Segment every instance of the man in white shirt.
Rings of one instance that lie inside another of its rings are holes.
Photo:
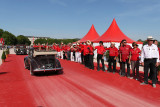
[[[149,36],[147,39],[148,44],[144,45],[142,49],[141,58],[141,62],[143,67],[144,65],[144,82],[141,83],[141,85],[147,85],[148,83],[148,71],[150,67],[150,72],[152,72],[152,85],[155,89],[156,87],[156,81],[157,83],[156,76],[156,66],[158,66],[159,62],[159,53],[158,48],[154,43],[153,45],[153,40],[154,40],[152,36]]]

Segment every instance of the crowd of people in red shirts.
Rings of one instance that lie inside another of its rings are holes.
[[[47,44],[43,46],[39,44],[37,45],[32,46],[38,48],[41,50],[42,48],[46,48],[47,51],[50,47],[58,52],[57,57],[60,59],[64,59],[77,62],[78,63],[84,64],[85,66],[86,67],[93,70],[95,69],[94,64],[94,52],[96,49],[97,53],[96,52],[97,56],[97,71],[100,71],[101,68],[105,73],[106,69],[104,62],[104,58],[107,50],[108,52],[109,50],[108,67],[108,72],[112,72],[115,73],[116,71],[116,65],[118,61],[120,66],[120,70],[119,74],[122,76],[126,76],[131,79],[135,78],[133,79],[139,80],[139,67],[141,62],[142,62],[142,65],[145,66],[144,63],[147,58],[144,58],[144,60],[145,61],[140,61],[141,54],[141,50],[138,47],[137,43],[135,42],[132,43],[132,47],[129,45],[127,45],[127,41],[125,40],[126,39],[122,40],[120,44],[119,49],[115,47],[115,43],[113,41],[110,46],[111,47],[104,47],[103,42],[101,41],[99,42],[99,46],[93,46],[93,43],[90,41],[89,40],[84,43],[82,43],[78,42],[74,45],[70,43],[66,45],[62,43],[60,45],[55,43],[51,46],[50,46]],[[153,69],[152,71],[153,66],[151,67],[150,68],[150,72],[149,79],[153,80],[152,79],[154,75],[153,74]],[[151,44],[159,45],[158,44],[157,40],[151,40],[151,41],[155,42]],[[157,67],[158,65],[156,65],[156,72],[157,74],[158,69]],[[126,73],[125,65],[127,65],[127,71]],[[100,67],[100,62],[101,60],[102,67]],[[160,54],[160,48],[156,48],[159,49],[159,56]],[[132,77],[131,74],[131,70],[132,68]],[[157,55],[158,61],[159,59],[159,57]],[[150,41],[148,38],[147,41]],[[156,74],[156,79],[157,79],[157,75]],[[147,70],[149,69],[148,67]],[[158,62],[159,65],[159,61]],[[131,69],[130,68],[131,65]]]

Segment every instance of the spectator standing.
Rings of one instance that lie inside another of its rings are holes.
[[[104,53],[107,51],[105,49],[102,41],[100,41],[99,44],[99,46],[96,46],[95,49],[97,49],[97,71],[100,71],[100,64],[99,64],[101,60],[102,65],[102,69],[105,73],[104,59]]]
[[[154,44],[158,47],[159,52],[159,56],[160,56],[160,48],[158,46],[158,41],[156,40],[154,40]],[[156,79],[158,83],[158,76],[157,78],[158,70],[158,65],[156,68]],[[149,80],[152,80],[152,72],[150,72],[149,75]],[[160,58],[160,57],[159,57],[159,58]]]
[[[84,64],[84,53],[83,55],[84,51],[84,44],[83,41],[80,45],[81,58],[81,64]]]
[[[111,42],[111,46],[108,48],[105,49],[108,50],[109,50],[109,58],[108,63],[109,61],[108,65],[109,67],[108,68],[108,72],[112,72],[115,73],[116,71],[116,60],[118,56],[118,50],[115,46],[115,43],[113,42]],[[113,70],[111,66],[111,65],[113,64]]]
[[[88,41],[86,41],[86,45],[84,45],[84,52],[83,50],[84,57],[84,61],[85,67],[88,67],[89,69],[89,48],[90,46]]]
[[[90,44],[89,51],[89,68],[93,70],[94,70],[94,65],[93,61],[94,53],[93,43],[92,42],[88,43]]]
[[[122,75],[120,76],[125,76],[126,75],[125,70],[125,64],[127,64],[127,77],[130,78],[130,68],[129,57],[131,46],[129,45],[127,45],[127,41],[125,40],[126,39],[122,40],[123,47],[122,45],[119,50],[120,52],[120,62],[122,62]]]
[[[120,60],[120,51],[118,51],[118,56],[120,67],[119,74],[122,75],[122,62]],[[123,45],[123,43],[121,41],[119,48],[120,50],[120,47],[124,46]]]
[[[139,56],[141,52],[141,51],[138,47],[137,43],[135,42],[133,42],[132,45],[133,48],[130,50],[130,55],[131,55],[129,63],[130,61],[131,63],[131,65],[133,76],[136,80],[139,80]],[[136,77],[135,74],[135,68],[136,70]]]
[[[141,62],[143,67],[144,65],[144,82],[141,83],[141,85],[147,85],[148,83],[148,71],[150,67],[150,71],[152,74],[152,85],[155,89],[156,87],[156,81],[157,83],[156,76],[156,66],[158,66],[159,62],[159,55],[158,48],[154,43],[153,45],[153,40],[154,40],[152,36],[149,36],[147,39],[148,44],[144,45],[142,49],[141,58]]]

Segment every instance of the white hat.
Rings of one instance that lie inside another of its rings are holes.
[[[115,45],[115,42],[111,42],[111,44]]]
[[[149,36],[148,35],[147,40],[153,40],[155,39],[151,36]]]

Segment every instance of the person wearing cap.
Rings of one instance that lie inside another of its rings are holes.
[[[133,42],[132,45],[133,48],[130,50],[130,57],[131,55],[129,63],[131,62],[132,73],[134,78],[137,80],[139,80],[139,61],[140,59],[139,58],[141,51],[138,47],[137,43],[135,42]],[[136,77],[135,74],[135,68],[136,70]]]
[[[115,46],[115,43],[113,42],[111,42],[111,44],[109,48],[106,48],[106,50],[109,50],[109,58],[108,63],[109,61],[108,65],[109,67],[108,68],[108,72],[112,72],[115,73],[116,71],[116,60],[118,56],[118,50]],[[113,70],[111,66],[113,62]]]
[[[123,38],[122,43],[123,45],[119,48],[120,56],[120,62],[122,62],[122,69],[121,76],[125,76],[126,75],[125,70],[125,66],[127,63],[127,77],[130,78],[130,68],[129,57],[131,46],[129,45],[127,45],[127,41],[124,39]]]
[[[74,50],[73,44],[70,48],[71,54],[70,58],[72,62],[73,60],[74,62],[74,58],[75,59],[73,54]]]
[[[75,48],[75,58],[76,58],[75,62],[81,63],[81,57],[80,46],[80,42],[77,42]]]
[[[99,46],[95,46],[94,49],[97,49],[97,71],[100,71],[100,65],[99,64],[101,59],[102,66],[102,70],[105,72],[104,59],[104,55],[106,51],[105,49],[102,41],[100,41],[99,44]]]
[[[159,64],[159,53],[158,48],[154,43],[153,45],[153,40],[154,40],[152,36],[148,36],[147,41],[148,44],[144,45],[142,49],[141,58],[141,63],[143,67],[144,65],[144,82],[141,83],[141,85],[147,85],[148,83],[148,71],[150,68],[150,72],[152,73],[152,85],[155,89],[156,87],[156,81],[157,83],[156,76],[156,68]]]
[[[156,40],[153,41],[155,45],[157,45],[159,51],[159,56],[160,56],[160,48],[158,47],[158,41]],[[152,80],[152,72],[149,73],[149,77],[148,76],[149,80]],[[156,67],[156,74],[158,74],[158,66]],[[158,83],[158,78],[157,75],[156,75],[156,79]],[[160,58],[160,57],[159,57]]]

